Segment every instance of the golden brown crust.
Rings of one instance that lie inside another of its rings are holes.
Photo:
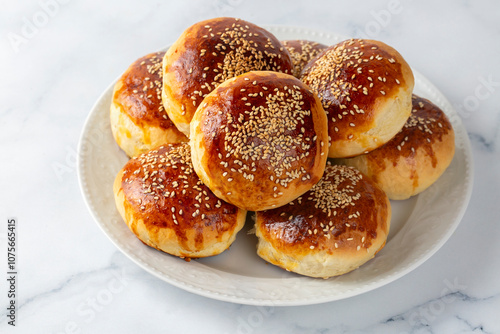
[[[419,193],[426,189],[438,179],[450,164],[453,158],[455,149],[454,132],[451,124],[445,114],[435,105],[426,99],[413,95],[412,101],[413,105],[412,113],[401,131],[390,141],[383,146],[365,155],[349,159],[338,160],[339,162],[356,167],[373,179],[387,194],[390,199],[406,199]]]
[[[256,213],[256,232],[259,239],[258,254],[267,261],[291,271],[308,276],[325,278],[346,273],[358,267],[373,257],[384,245],[389,232],[391,213],[391,208],[387,196],[368,178],[352,167],[332,165],[328,163],[323,177],[311,190],[285,206],[275,209]]]
[[[388,45],[378,41],[355,39],[351,39],[332,46],[322,52],[320,56],[309,63],[303,71],[302,80],[312,88],[319,96],[328,115],[329,134],[331,141],[329,157],[336,158],[354,156],[381,146],[393,137],[401,128],[411,113],[411,95],[414,84],[413,74],[409,66],[399,53]]]
[[[133,233],[147,245],[176,256],[192,258],[216,255],[228,248],[234,240],[236,234],[244,225],[246,212],[217,198],[200,180],[194,172],[190,158],[190,149],[187,143],[165,145],[130,160],[117,175],[114,186],[116,204],[119,211]]]
[[[328,46],[314,41],[304,40],[286,40],[281,42],[288,51],[289,52],[294,66],[293,71],[293,75],[298,78],[300,78],[302,71],[306,64],[318,55],[322,51]]]
[[[143,122],[166,129],[175,126],[167,116],[164,110],[161,99],[162,83],[162,60],[165,52],[152,53],[140,58],[131,64],[119,80],[120,84],[113,94],[114,102],[122,106],[135,123]]]
[[[111,110],[111,123],[113,135],[118,144],[130,156],[135,156],[161,144],[187,141],[186,137],[178,130],[168,116],[164,109],[161,98],[162,86],[162,60],[165,52],[155,52],[140,58],[130,65],[117,82],[114,88]]]
[[[232,18],[223,17],[206,20],[195,24],[188,28],[168,50],[163,61],[164,80],[163,103],[172,120],[183,133],[189,136],[189,123],[197,108],[205,96],[220,84],[226,80],[252,70],[268,70],[291,73],[292,65],[288,52],[272,34],[264,29],[246,21]]]
[[[225,82],[208,95],[198,109],[191,123],[191,143],[194,168],[205,184],[219,197],[241,208],[256,211],[283,205],[310,189],[320,178],[324,170],[327,153],[327,139],[326,116],[319,100],[302,82],[290,75],[266,71],[257,71],[244,74]]]

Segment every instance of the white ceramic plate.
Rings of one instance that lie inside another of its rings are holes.
[[[245,304],[274,306],[283,305],[305,305],[337,300],[357,295],[387,284],[406,274],[420,265],[439,249],[452,234],[461,220],[470,198],[472,187],[472,155],[466,131],[455,110],[438,89],[420,74],[414,70],[416,82],[415,93],[429,99],[440,107],[449,117],[456,133],[456,151],[454,159],[444,175],[432,186],[420,195],[405,201],[392,201],[393,215],[390,234],[385,247],[375,258],[351,273],[327,280],[307,278],[290,273],[266,263],[256,255],[256,236],[245,233],[251,226],[251,218],[229,250],[218,256],[188,262],[147,247],[132,234],[115,209],[112,187],[115,176],[128,159],[114,141],[110,130],[109,112],[113,83],[100,97],[91,111],[84,126],[79,145],[78,162],[78,174],[83,195],[91,213],[102,230],[121,251],[145,270],[173,285],[197,294],[216,299]],[[269,26],[270,30],[281,40],[290,39],[310,39],[330,45],[346,39],[342,36],[302,28]]]

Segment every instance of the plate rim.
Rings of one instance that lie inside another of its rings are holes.
[[[84,170],[85,141],[91,124],[98,111],[99,106],[109,94],[118,78],[113,81],[100,95],[92,107],[84,123],[80,136],[77,149],[77,173],[80,190],[85,203],[95,221],[101,230],[120,251],[140,267],[160,279],[172,285],[195,294],[222,301],[249,305],[264,306],[291,306],[316,304],[340,300],[363,294],[388,284],[406,275],[424,263],[444,245],[455,231],[462,219],[467,209],[472,194],[474,166],[471,145],[465,128],[458,114],[451,104],[438,88],[418,71],[414,70],[417,78],[430,88],[438,101],[432,100],[433,103],[446,106],[443,110],[447,115],[455,117],[453,124],[455,132],[461,140],[459,149],[463,152],[466,164],[465,168],[466,176],[464,183],[465,191],[462,197],[463,205],[456,211],[455,218],[441,238],[426,252],[409,263],[399,271],[362,287],[348,289],[342,295],[307,298],[292,299],[255,298],[238,296],[233,293],[222,293],[190,284],[165,275],[148,264],[143,262],[136,254],[130,254],[123,242],[112,237],[98,214],[87,191],[87,182]],[[351,37],[330,32],[304,27],[281,25],[262,25],[274,34],[282,32],[290,33],[299,32],[304,35],[317,36],[327,39],[343,40]],[[260,281],[277,280],[274,278],[254,278]],[[305,277],[300,277],[301,280],[318,280]],[[224,275],[238,276],[240,275],[224,272]]]

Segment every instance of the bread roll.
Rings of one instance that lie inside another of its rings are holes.
[[[115,84],[110,111],[110,117],[112,133],[116,141],[129,157],[136,156],[162,144],[184,142],[188,139],[178,130],[169,118],[164,109],[161,98],[162,86],[162,61],[164,52],[155,52],[140,58],[133,63],[129,67]]]
[[[318,55],[322,51],[328,47],[323,44],[317,42],[306,40],[286,40],[281,42],[290,54],[294,68],[293,69],[293,75],[299,79],[302,71],[306,64]]]
[[[145,244],[162,251],[183,258],[196,258],[216,255],[227,249],[235,239],[236,234],[244,225],[246,212],[217,198],[200,180],[193,171],[190,155],[190,149],[187,143],[165,145],[131,159],[118,174],[114,183],[114,189],[116,207],[132,232]]]
[[[326,278],[344,274],[357,268],[375,256],[385,244],[390,229],[391,207],[388,198],[371,180],[352,167],[332,165],[328,164],[323,177],[311,190],[290,203],[279,208],[256,213],[256,234],[258,238],[258,255],[268,262],[292,272],[308,276]]]
[[[352,157],[373,150],[389,141],[403,126],[411,112],[411,96],[414,85],[414,79],[410,67],[399,53],[391,47],[379,41],[356,39],[351,39],[330,47],[306,66],[303,71],[302,80],[316,92],[321,100],[328,116],[329,135],[331,139],[329,157],[336,158]]]
[[[163,64],[164,78],[163,103],[167,112],[180,131],[189,136],[189,124],[197,108],[203,99],[207,95],[220,84],[226,80],[252,70],[267,70],[291,73],[292,65],[288,52],[272,34],[264,29],[246,21],[233,18],[222,17],[206,20],[195,24],[188,28],[169,49],[164,58]]]
[[[435,105],[426,99],[413,95],[413,105],[412,114],[402,129],[393,139],[383,146],[367,154],[349,159],[339,159],[338,162],[355,167],[373,179],[376,184],[386,192],[390,199],[400,200],[409,198],[425,190],[439,178],[451,163],[455,152],[454,131],[451,124],[445,114]]]
[[[243,209],[255,211],[267,209],[284,205],[311,188],[320,178],[323,173],[327,157],[327,125],[325,113],[318,98],[310,90],[307,86],[291,75],[267,71],[252,71],[229,80],[220,85],[205,98],[192,119],[190,143],[194,168],[202,180],[218,197]]]

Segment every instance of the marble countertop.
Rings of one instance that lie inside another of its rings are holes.
[[[500,163],[500,4],[494,0],[466,1],[418,1],[380,0],[367,2],[227,0],[159,1],[125,1],[32,0],[20,2],[3,2],[0,14],[1,123],[0,204],[0,333],[405,333],[500,333],[500,242],[499,206]],[[151,275],[132,262],[113,245],[94,222],[82,198],[76,172],[77,146],[83,124],[92,106],[103,90],[136,58],[170,44],[192,23],[215,16],[235,16],[260,25],[273,24],[292,25],[334,32],[349,36],[378,39],[396,48],[412,66],[432,81],[451,102],[461,117],[471,140],[475,168],[472,198],[460,225],[441,249],[417,269],[387,285],[355,297],[317,305],[286,307],[260,307],[217,301],[181,290]],[[16,327],[9,325],[8,227],[12,217],[17,223],[16,246]]]

